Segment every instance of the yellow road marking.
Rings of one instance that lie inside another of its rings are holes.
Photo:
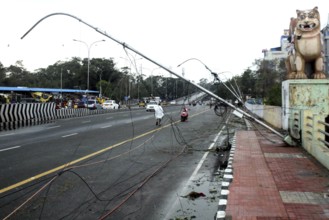
[[[70,166],[87,159],[102,153],[119,146],[131,141],[135,140],[155,132],[170,126],[172,124],[167,124],[167,125],[157,128],[142,134],[135,137],[118,143],[103,149],[90,154],[57,167],[39,174],[19,182],[9,186],[2,189],[0,189],[0,194],[21,186],[35,180],[55,172],[58,171],[62,170],[69,167]],[[198,115],[207,111],[209,110],[205,110],[205,111],[200,112],[190,116],[190,117],[194,117]],[[174,124],[179,122],[181,121],[176,121],[172,123]]]

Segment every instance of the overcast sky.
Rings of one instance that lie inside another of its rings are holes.
[[[0,18],[1,27],[0,42],[0,62],[7,67],[13,64],[18,60],[22,60],[25,68],[31,72],[39,68],[44,68],[60,60],[65,61],[73,57],[88,58],[88,45],[90,49],[90,58],[113,58],[119,68],[123,66],[130,66],[126,54],[121,45],[102,35],[73,18],[61,15],[51,16],[44,20],[22,40],[20,39],[37,21],[50,14],[58,12],[67,13],[79,18],[85,22],[100,29],[116,39],[127,44],[148,57],[180,74],[184,71],[186,78],[198,82],[200,78],[212,79],[210,74],[199,61],[193,60],[187,62],[178,68],[177,65],[190,58],[195,58],[200,60],[215,72],[229,71],[223,75],[221,79],[229,78],[233,75],[240,75],[244,70],[253,65],[253,61],[263,57],[262,50],[280,46],[280,37],[289,25],[290,17],[296,16],[296,9],[309,9],[318,6],[320,12],[322,29],[327,25],[329,9],[329,0],[232,0],[228,1],[220,0],[115,0],[2,0]],[[155,65],[128,50],[131,57],[135,57],[139,73],[159,75],[170,76],[166,72],[160,69]],[[94,42],[103,39],[107,41],[90,45]],[[72,41],[75,38],[86,43]]]

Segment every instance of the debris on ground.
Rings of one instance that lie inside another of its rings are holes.
[[[200,197],[205,197],[206,195],[204,193],[200,192],[195,192],[193,191],[191,192],[187,195],[186,196],[182,196],[182,197],[191,199],[192,200],[193,200]]]

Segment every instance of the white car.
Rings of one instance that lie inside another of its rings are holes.
[[[155,108],[153,107],[158,105],[156,101],[149,101],[151,102],[147,103],[146,107],[146,111],[156,111],[153,109]]]
[[[119,109],[119,104],[116,103],[115,100],[107,100],[103,102],[102,107],[104,109]]]
[[[96,100],[88,100],[87,103],[87,108],[94,110],[95,109],[101,109],[101,107],[100,103]]]

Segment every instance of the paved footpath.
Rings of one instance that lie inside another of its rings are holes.
[[[316,220],[323,219],[329,219],[329,171],[317,161],[301,147],[292,147],[285,144],[279,137],[274,134],[269,134],[264,130],[259,131],[238,131],[236,134],[235,145],[231,151],[231,161],[228,165],[231,167],[233,177],[228,186],[228,195],[222,202],[226,199],[224,210],[217,213],[217,219],[249,220],[282,219],[312,219]],[[221,218],[223,212],[225,217]]]

